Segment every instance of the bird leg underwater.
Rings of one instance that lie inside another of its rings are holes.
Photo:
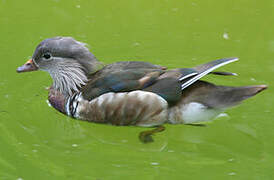
[[[156,135],[154,134],[165,131],[166,128],[165,127],[161,125],[161,126],[154,127],[154,129],[150,130],[143,131],[139,133],[139,140],[143,143],[145,144],[154,142],[153,137],[152,139],[152,135]],[[197,124],[184,124],[187,125],[198,127],[205,127],[208,125],[204,124],[200,124],[196,123]]]
[[[195,123],[191,124],[184,124],[187,125],[199,127],[206,127],[208,125],[204,124],[196,123],[194,124]]]
[[[154,141],[152,137],[152,135],[155,135],[156,133],[163,132],[165,129],[165,127],[161,125],[154,128],[155,129],[143,131],[139,133],[139,139],[141,142],[146,144],[147,143],[155,142]]]

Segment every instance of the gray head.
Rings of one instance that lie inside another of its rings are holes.
[[[49,73],[53,79],[53,88],[60,91],[64,94],[69,94],[70,96],[73,92],[78,91],[79,88],[87,82],[87,75],[95,71],[100,63],[96,59],[94,55],[89,51],[85,44],[78,41],[70,37],[56,37],[43,40],[36,48],[31,61],[29,61],[24,65],[18,68],[16,72],[23,72],[35,70],[40,69],[49,72]]]

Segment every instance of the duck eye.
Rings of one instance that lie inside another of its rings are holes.
[[[51,57],[52,56],[48,53],[46,53],[42,56],[46,59],[50,59]]]

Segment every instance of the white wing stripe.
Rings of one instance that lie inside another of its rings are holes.
[[[188,81],[186,83],[182,84],[181,88],[182,90],[194,83],[194,82],[198,80],[212,71],[220,67],[230,63],[238,60],[238,58],[233,58],[235,59],[232,59],[228,61],[222,63],[212,67],[201,73],[194,77]]]

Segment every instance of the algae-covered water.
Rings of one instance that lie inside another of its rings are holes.
[[[195,0],[190,1],[174,0],[137,0],[133,1],[119,0],[70,0],[29,1],[0,0],[0,158],[0,179],[16,180],[47,179],[136,180],[211,179],[231,179],[266,180],[274,179],[274,112],[273,108],[274,102],[273,80],[274,68],[274,0],[257,1],[253,0],[213,1]],[[59,113],[47,104],[47,92],[45,88],[51,84],[50,76],[44,72],[18,74],[14,71],[31,56],[36,45],[43,39],[60,35],[73,37],[90,45],[91,50],[99,60],[108,63],[124,60],[141,60],[163,65],[169,68],[190,67],[223,57],[239,57],[240,60],[221,69],[238,73],[237,77],[210,76],[205,79],[217,84],[241,86],[239,85],[267,84],[269,89],[246,101],[238,107],[228,110],[226,114],[204,127],[198,127],[182,125],[165,125],[167,130],[154,136],[155,142],[148,144],[141,143],[136,136],[145,128],[135,127],[119,127],[90,123],[74,120]]]

